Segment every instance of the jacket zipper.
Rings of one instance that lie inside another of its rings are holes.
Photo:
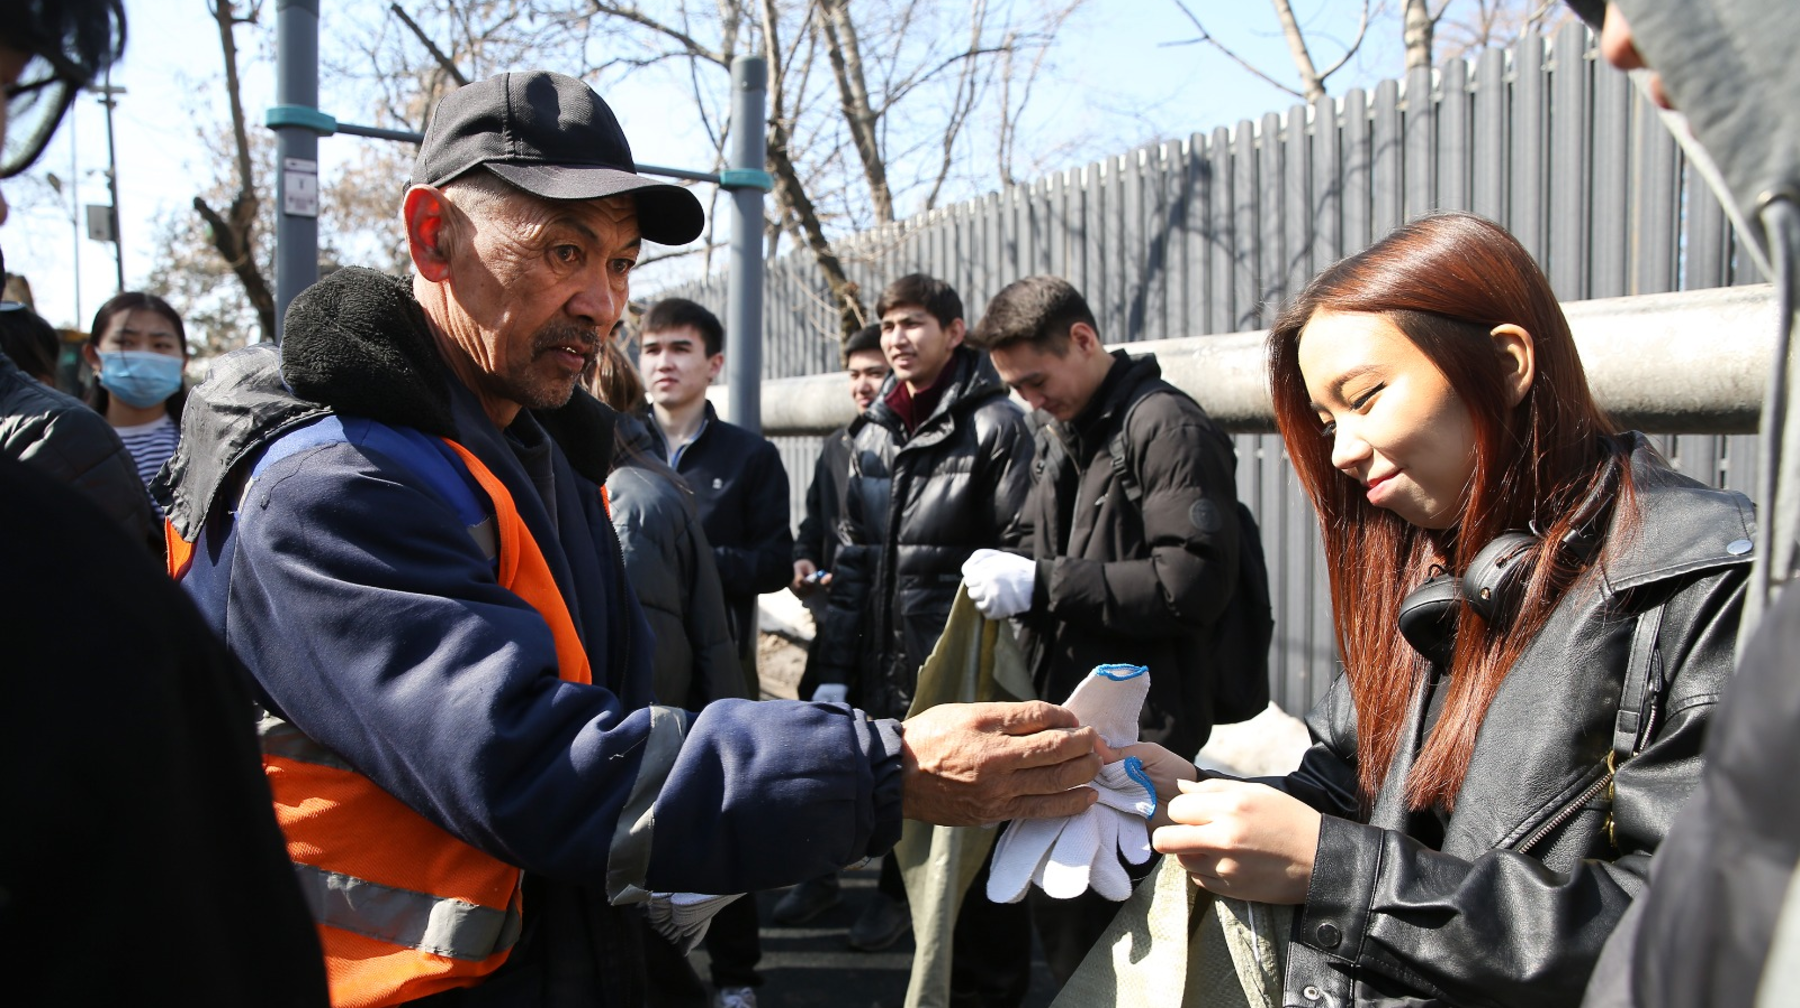
[[[1574,799],[1524,841],[1513,849],[1520,854],[1527,853],[1547,836],[1568,821],[1596,796],[1604,791],[1611,785],[1615,772],[1609,768],[1607,772],[1586,788]]]

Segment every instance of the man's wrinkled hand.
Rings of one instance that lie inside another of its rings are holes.
[[[989,824],[1013,819],[1067,816],[1081,812],[1096,800],[1096,792],[1083,786],[1099,772],[1098,735],[1092,728],[1079,727],[1074,715],[1062,707],[1038,701],[1015,703],[944,704],[903,722],[903,814],[908,818],[943,825],[959,826]]]

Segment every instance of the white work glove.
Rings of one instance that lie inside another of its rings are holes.
[[[1090,785],[1101,795],[1097,803],[1077,815],[1062,818],[1014,821],[998,841],[989,875],[987,895],[994,902],[1019,902],[1033,881],[1053,898],[1070,899],[1089,889],[1112,901],[1124,901],[1131,893],[1130,881],[1118,858],[1140,865],[1151,857],[1148,826],[1159,800],[1140,760],[1132,757],[1104,766]],[[1081,682],[1065,704],[1084,725],[1092,725],[1110,746],[1118,747],[1137,742],[1140,709],[1149,687],[1148,670],[1140,665],[1102,665]]]
[[[847,684],[839,683],[821,683],[816,688],[811,698],[812,702],[841,703],[847,703]]]
[[[1033,560],[1000,550],[981,549],[975,551],[961,568],[966,588],[971,599],[984,616],[992,620],[1004,619],[1030,609],[1036,574],[1036,564]]]
[[[655,930],[679,949],[682,955],[688,955],[703,940],[713,916],[729,903],[739,898],[741,894],[719,895],[655,892],[644,905],[648,921]]]

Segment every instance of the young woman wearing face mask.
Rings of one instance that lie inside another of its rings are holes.
[[[95,377],[86,401],[115,428],[134,459],[141,479],[147,485],[175,450],[179,439],[179,418],[185,398],[183,375],[188,353],[184,327],[178,314],[165,300],[145,292],[125,292],[110,299],[97,311],[83,354]]]
[[[1570,331],[1547,281],[1522,247],[1495,223],[1449,213],[1416,220],[1320,275],[1270,330],[1270,373],[1278,427],[1320,521],[1343,673],[1307,719],[1315,741],[1295,774],[1256,782],[1196,777],[1188,760],[1138,745],[1168,801],[1152,843],[1180,859],[1196,884],[1219,895],[1297,907],[1284,980],[1286,1005],[1576,1005],[1604,940],[1646,882],[1651,857],[1698,777],[1704,729],[1730,670],[1753,530],[1749,501],[1677,475],[1640,435],[1617,432],[1592,399]]]

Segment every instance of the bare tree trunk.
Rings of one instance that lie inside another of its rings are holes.
[[[1409,71],[1422,67],[1431,68],[1432,60],[1436,19],[1428,9],[1427,0],[1403,0],[1403,36],[1405,47],[1405,68]]]
[[[869,99],[859,41],[846,0],[821,0],[818,22],[825,35],[827,53],[838,85],[843,114],[864,170],[878,222],[891,223],[895,220],[893,200],[887,179],[876,127],[878,120]]]
[[[1317,70],[1313,62],[1302,31],[1294,14],[1290,0],[1271,0],[1281,24],[1293,58],[1302,80],[1302,96],[1309,103],[1325,96],[1324,78]]]
[[[193,200],[194,208],[208,225],[212,245],[243,284],[248,299],[258,315],[263,341],[272,342],[276,336],[275,300],[255,258],[255,224],[259,205],[238,75],[234,28],[239,21],[230,0],[214,0],[212,10],[219,31],[224,60],[236,155],[238,190],[225,214],[220,214],[198,195]]]
[[[861,303],[857,285],[849,280],[831,242],[825,234],[815,206],[808,196],[791,156],[792,142],[786,119],[783,68],[774,0],[763,0],[762,7],[765,52],[769,63],[768,98],[770,104],[766,155],[770,172],[774,179],[774,193],[784,212],[792,215],[825,278],[840,315],[841,339],[846,340],[865,324],[865,311]]]

